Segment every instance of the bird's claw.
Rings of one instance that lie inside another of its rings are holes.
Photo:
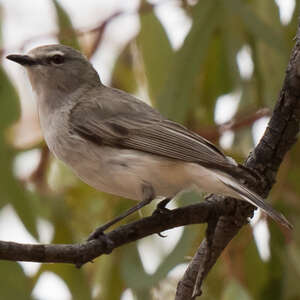
[[[157,233],[159,237],[164,238],[168,237],[166,236],[168,235],[164,235],[160,232],[158,233]]]
[[[170,202],[171,199],[169,198],[167,198],[163,200],[158,203],[155,210],[154,211],[152,215],[161,214],[165,214],[170,212],[171,210],[167,208],[166,209],[166,205]]]
[[[165,214],[169,213],[171,210],[167,208],[163,207],[165,208],[156,207],[156,208],[152,214],[152,215]]]
[[[93,232],[88,236],[87,241],[95,240],[99,238],[100,236],[104,236],[105,235],[104,230],[107,228],[103,228],[106,226],[103,226],[99,227]]]

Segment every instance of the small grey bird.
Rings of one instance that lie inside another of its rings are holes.
[[[64,162],[86,183],[99,190],[140,201],[140,203],[110,222],[99,228],[91,238],[95,238],[103,231],[116,222],[147,204],[157,197],[166,197],[165,204],[180,192],[195,187],[203,191],[230,196],[247,201],[253,205],[260,208],[276,221],[291,230],[292,226],[283,215],[277,212],[258,195],[241,183],[244,176],[250,173],[245,167],[240,166],[205,139],[182,126],[163,117],[158,111],[126,92],[103,85],[97,73],[90,63],[79,51],[63,45],[48,45],[33,49],[26,55],[9,55],[7,58],[24,66],[27,70],[32,87],[37,99],[39,117],[42,131],[49,149],[56,157]]]

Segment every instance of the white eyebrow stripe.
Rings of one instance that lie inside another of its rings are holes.
[[[51,57],[55,55],[59,55],[64,56],[64,53],[63,52],[58,50],[53,50],[55,51],[48,52],[47,55],[49,57]]]

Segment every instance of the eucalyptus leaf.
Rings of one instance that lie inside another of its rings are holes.
[[[227,286],[221,299],[224,300],[231,300],[235,299],[242,300],[252,300],[252,299],[245,288],[238,282],[234,280],[231,280],[227,285]]]
[[[124,90],[129,93],[135,93],[135,92],[137,88],[137,82],[134,71],[134,64],[133,59],[134,61],[132,50],[133,46],[133,42],[131,41],[130,41],[123,50],[117,59],[113,69],[112,76],[112,86],[113,86],[122,90]]]
[[[21,266],[17,262],[4,261],[0,261],[0,298],[4,300],[8,299],[11,300],[16,300],[20,299],[25,300],[34,300],[31,296],[31,292],[32,286],[31,282],[26,276],[23,271]]]
[[[248,32],[254,35],[254,37],[261,40],[268,45],[278,51],[281,55],[285,55],[286,51],[286,47],[283,39],[280,33],[273,28],[273,27],[263,20],[252,10],[250,6],[245,3],[245,1],[239,0],[229,0],[225,2],[229,5],[227,6],[234,14],[239,15],[242,19],[245,27]]]
[[[37,238],[38,236],[36,228],[36,220],[32,200],[28,194],[14,176],[13,171],[13,165],[14,159],[17,153],[8,142],[9,127],[19,118],[20,110],[18,96],[12,84],[5,73],[2,67],[0,67],[0,130],[0,163],[1,167],[0,178],[0,205],[2,206],[9,203],[13,206],[16,212],[20,217],[27,230]]]
[[[55,7],[57,15],[57,19],[59,28],[59,33],[58,38],[61,44],[67,45],[79,50],[80,48],[77,38],[76,32],[73,27],[69,16],[65,9],[55,0],[53,0],[53,3]]]
[[[95,275],[93,279],[94,284],[98,284],[101,289],[101,299],[111,300],[120,299],[124,288],[124,281],[122,278],[121,267],[123,258],[122,251],[115,251],[104,258],[97,259],[92,265],[89,265]]]
[[[254,299],[259,299],[261,291],[267,283],[268,279],[268,263],[263,261],[260,257],[257,247],[254,240],[248,242],[249,244],[245,252],[245,279],[248,288],[251,293],[254,297]]]
[[[191,99],[195,88],[198,82],[198,77],[201,73],[201,68],[207,53],[213,33],[220,21],[220,13],[217,8],[215,1],[206,0],[198,2],[193,9],[193,24],[191,29],[185,40],[183,46],[176,53],[171,67],[169,72],[169,76],[161,94],[158,98],[157,106],[164,116],[176,121],[183,123],[187,121],[188,114],[192,107],[192,103]]]
[[[300,276],[300,246],[299,241],[300,240],[291,242],[288,248],[288,253],[286,263],[286,267],[283,278],[283,284],[284,290],[283,288],[282,298],[285,299],[298,300],[300,293],[300,288],[299,284]],[[300,225],[298,221],[296,227],[298,229]]]
[[[152,9],[151,12],[142,14],[140,17],[141,29],[139,34],[137,37],[137,45],[141,52],[148,84],[149,92],[151,98],[154,104],[162,89],[164,87],[169,76],[170,68],[173,58],[173,51],[167,35],[162,25],[155,15]]]
[[[145,271],[140,257],[137,248],[137,244],[131,244],[126,246],[126,250],[123,255],[123,259],[121,269],[123,279],[127,286],[135,290],[138,289],[148,289],[152,285],[151,276]],[[151,284],[148,283],[151,281]]]
[[[283,34],[283,29],[280,22],[278,8],[274,1],[267,0],[269,1],[257,1],[256,10],[259,17],[274,30],[276,30],[278,35],[277,40],[282,43],[281,47],[284,48],[280,52],[264,40],[253,39],[253,43],[255,43],[254,51],[256,52],[254,58],[257,71],[255,72],[256,78],[262,90],[262,96],[263,100],[262,105],[273,106],[278,97],[280,87],[283,81],[286,67],[288,62],[289,52],[291,50],[286,47],[287,43]],[[272,74],[272,80],[270,80],[270,74]]]
[[[68,287],[72,296],[72,300],[92,300],[91,289],[89,285],[88,278],[87,278],[83,269],[76,269],[75,266],[66,264],[43,264],[39,271],[39,275],[45,271],[49,271],[54,273],[60,277],[64,281]]]

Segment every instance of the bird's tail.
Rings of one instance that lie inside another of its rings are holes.
[[[233,178],[228,177],[228,175],[218,173],[217,176],[219,180],[236,194],[240,196],[237,198],[239,198],[246,201],[259,208],[260,208],[268,215],[278,223],[286,227],[291,230],[293,227],[285,217],[284,215],[278,212],[270,205],[266,202],[258,195],[257,194],[238,182]]]

